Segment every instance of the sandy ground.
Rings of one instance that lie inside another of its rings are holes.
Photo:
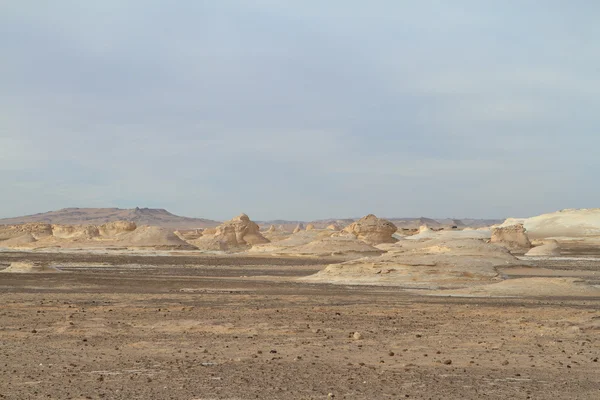
[[[600,298],[475,298],[422,296],[393,287],[347,286],[293,282],[296,277],[305,276],[324,268],[325,260],[254,257],[162,256],[0,252],[0,270],[13,261],[49,261],[66,273],[54,274],[0,274],[0,399],[327,399],[330,394],[336,399],[600,399]],[[545,274],[587,277],[595,281],[594,270],[600,269],[598,261],[537,261]],[[516,277],[531,276],[531,270],[503,271]]]

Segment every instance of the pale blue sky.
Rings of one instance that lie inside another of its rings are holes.
[[[383,216],[483,217],[527,216],[563,208],[600,207],[600,2],[594,0],[496,1],[462,0],[399,1],[151,0],[56,1],[10,0],[0,2],[0,218],[67,207],[161,207],[182,215],[224,219],[243,211],[256,219],[311,219],[375,214]]]

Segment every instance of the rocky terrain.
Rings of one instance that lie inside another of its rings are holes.
[[[345,225],[338,222],[261,226],[244,213],[211,227],[189,229],[142,225],[127,220],[90,224],[55,224],[40,222],[0,226],[0,399],[54,398],[59,399],[251,399],[371,399],[375,398],[458,399],[591,399],[600,396],[599,340],[600,336],[600,249],[592,210],[571,211],[524,220],[511,218],[500,224],[475,229],[464,225],[399,228],[391,221],[370,214]]]
[[[326,267],[321,259],[307,259],[172,255],[168,257],[147,255],[23,253],[0,253],[0,269],[11,263],[49,263],[62,273],[0,273],[0,372],[0,399],[293,399],[395,399],[402,398],[425,399],[594,399],[600,392],[600,297],[551,296],[472,297],[470,293],[450,297],[426,296],[394,287],[333,285],[297,281]],[[564,274],[586,268],[598,271],[598,261],[582,264],[565,261],[549,269]]]

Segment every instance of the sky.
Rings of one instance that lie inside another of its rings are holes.
[[[0,218],[73,207],[163,208],[180,215],[226,220],[244,211],[255,220],[359,217],[372,212],[381,217],[494,218],[535,215],[560,209],[600,207],[600,23],[600,2],[593,0],[510,0],[500,1],[454,0],[325,1],[307,0],[148,0],[58,1],[8,0],[0,2]]]

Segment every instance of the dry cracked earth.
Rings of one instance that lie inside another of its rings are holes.
[[[339,286],[293,282],[294,277],[309,275],[323,268],[327,261],[316,259],[297,260],[281,258],[89,255],[0,252],[0,270],[13,261],[50,261],[65,272],[50,274],[0,274],[0,399],[435,399],[600,399],[600,299],[578,298],[499,299],[431,297],[409,294],[397,288]],[[547,268],[570,268],[562,262]]]

